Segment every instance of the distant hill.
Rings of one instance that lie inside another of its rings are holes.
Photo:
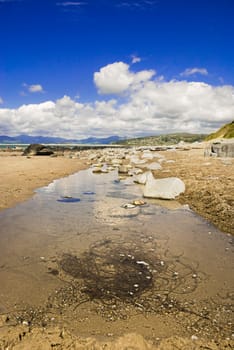
[[[208,141],[219,138],[225,138],[227,139],[234,138],[234,119],[232,122],[223,126],[217,131],[215,133],[211,133],[211,134],[207,136],[205,140]]]
[[[155,136],[142,137],[123,140],[118,141],[115,143],[119,144],[135,146],[144,146],[163,145],[168,145],[177,144],[182,141],[185,142],[190,143],[198,141],[199,142],[204,140],[207,135],[203,134],[178,133],[175,133],[171,134],[166,134]]]
[[[120,140],[121,138],[118,136],[111,136],[104,138],[100,138],[92,137],[84,139],[79,140],[75,139],[68,139],[56,137],[33,136],[25,135],[21,135],[13,137],[3,135],[1,136],[0,137],[0,143],[3,144],[31,144],[35,143],[42,144],[74,144],[109,144]]]

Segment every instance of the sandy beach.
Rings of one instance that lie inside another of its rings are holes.
[[[162,178],[172,176],[176,176],[183,180],[186,186],[186,192],[176,199],[182,205],[187,205],[193,210],[225,233],[234,234],[233,218],[234,214],[233,201],[234,195],[233,190],[234,170],[233,159],[223,158],[204,157],[204,144],[198,148],[187,147],[176,150],[159,151],[165,159],[161,162],[162,170],[154,170],[154,178]],[[186,350],[190,349],[197,350],[203,348],[214,350],[224,350],[233,346],[233,339],[225,339],[213,340],[185,334],[179,336],[161,339],[157,338],[152,341],[151,336],[146,337],[147,330],[143,337],[138,328],[135,333],[129,333],[126,328],[126,334],[115,336],[111,330],[107,337],[95,337],[95,332],[86,337],[69,328],[47,326],[43,327],[32,327],[26,322],[19,324],[14,324],[14,327],[6,327],[9,321],[4,312],[0,307],[0,350],[7,350],[41,349],[45,350],[53,348],[58,349],[78,349],[89,350],[94,349],[99,350],[103,349],[116,350],[132,349],[139,350],[168,350],[177,349]],[[55,157],[45,156],[22,156],[20,151],[0,152],[0,176],[1,180],[0,187],[1,192],[0,205],[0,211],[12,207],[32,197],[37,188],[47,185],[55,179],[61,178],[87,168],[92,164],[89,156],[92,151],[76,153],[69,152]],[[103,334],[111,324],[105,321],[103,326]],[[137,319],[132,321],[138,327]],[[162,325],[157,325],[159,330]],[[83,329],[81,323],[79,329]],[[85,305],[83,311],[85,316]],[[164,327],[168,327],[165,322]],[[174,327],[172,322],[170,327]],[[47,262],[43,260],[44,265]]]
[[[36,189],[49,184],[53,180],[67,176],[80,170],[85,169],[87,165],[84,159],[73,158],[68,154],[64,156],[52,157],[44,156],[40,157],[35,156],[31,157],[22,156],[22,151],[12,151],[6,152],[2,151],[0,154],[0,176],[1,180],[0,187],[1,196],[0,201],[0,210],[11,207],[31,197]]]
[[[167,162],[163,162],[163,170],[154,171],[154,175],[157,179],[172,176],[180,177],[185,183],[186,187],[186,192],[177,199],[181,204],[188,204],[190,208],[211,222],[221,230],[227,233],[234,234],[234,207],[233,203],[234,197],[234,160],[231,158],[226,158],[204,157],[205,144],[196,149],[189,147],[179,150],[165,151],[160,153],[167,158]],[[21,156],[22,152],[0,152],[0,176],[1,180],[0,187],[1,196],[0,201],[0,210],[11,207],[18,203],[23,201],[32,196],[35,189],[46,185],[55,179],[63,177],[89,167],[87,159],[75,156],[68,152],[65,156],[49,157],[42,157],[34,156],[29,158]]]

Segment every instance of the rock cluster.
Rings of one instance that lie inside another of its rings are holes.
[[[163,156],[156,151],[149,149],[138,149],[134,148],[130,149],[114,149],[110,148],[96,151],[88,155],[88,159],[93,173],[106,173],[115,169],[118,171],[119,177],[120,180],[128,176],[132,176],[134,182],[143,185],[143,196],[149,198],[174,199],[179,195],[185,191],[185,185],[181,179],[174,177],[160,179],[156,179],[154,176],[153,171],[161,171],[162,167],[162,163],[166,160]]]

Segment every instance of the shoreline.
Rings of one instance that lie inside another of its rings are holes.
[[[163,170],[153,171],[155,178],[163,178],[173,176],[178,177],[185,182],[186,191],[176,199],[182,205],[187,204],[195,212],[210,222],[223,232],[234,235],[234,225],[233,221],[234,213],[234,191],[231,186],[234,181],[234,158],[204,157],[204,151],[206,146],[205,144],[198,148],[193,148],[189,147],[173,150],[161,151],[157,152],[166,158],[162,163]],[[79,152],[71,151],[59,154],[55,157],[43,156],[33,156],[29,157],[23,156],[21,152],[12,151],[10,152],[0,152],[0,179],[1,177],[0,190],[1,194],[0,201],[0,210],[10,208],[32,197],[36,189],[47,185],[54,180],[70,175],[81,170],[87,169],[92,162],[88,157],[91,153],[84,151]]]

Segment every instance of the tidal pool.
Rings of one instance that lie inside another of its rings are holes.
[[[153,340],[162,337],[194,335],[211,339],[232,337],[233,275],[233,237],[221,232],[191,211],[181,208],[174,210],[166,209],[153,200],[147,200],[147,204],[125,209],[124,205],[142,197],[142,189],[129,178],[119,181],[116,170],[108,174],[94,175],[89,169],[53,182],[38,190],[33,198],[13,208],[0,212],[0,314],[8,317],[5,327],[25,321],[31,328],[35,325],[45,327],[53,325],[63,326],[80,335],[95,335],[103,337],[109,334],[120,335],[126,332],[136,331]]]

